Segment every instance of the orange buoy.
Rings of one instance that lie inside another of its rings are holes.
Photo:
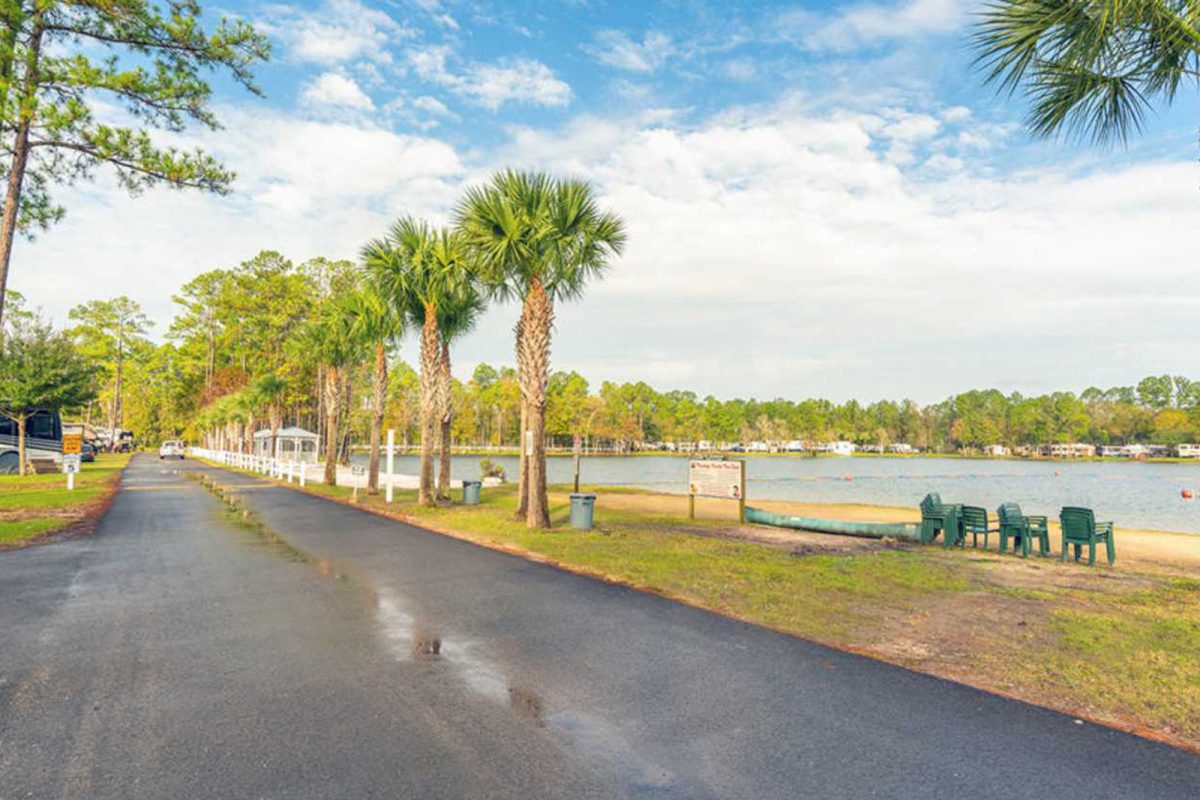
[[[843,481],[847,482],[851,482],[854,480],[853,476],[848,475],[844,477]]]
[[[1183,499],[1193,499],[1193,490],[1186,488],[1181,491],[1181,495]]]

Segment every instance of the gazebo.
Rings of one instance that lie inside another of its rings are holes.
[[[273,457],[283,461],[310,463],[317,463],[318,435],[298,427],[287,427],[279,430],[275,436],[274,450],[272,453],[272,431],[268,429],[259,430],[254,435],[254,452],[257,457]]]

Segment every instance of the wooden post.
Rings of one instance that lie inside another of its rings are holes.
[[[739,504],[739,524],[745,524],[745,505],[746,483],[745,469],[746,463],[744,459],[740,461],[740,481]]]
[[[694,521],[695,517],[695,495],[689,492],[689,497],[688,495],[689,503],[689,519]]]

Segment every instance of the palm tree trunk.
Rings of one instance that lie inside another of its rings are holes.
[[[325,444],[326,448],[324,468],[324,482],[330,486],[336,486],[337,460],[339,446],[337,421],[340,403],[340,391],[337,368],[327,365],[325,369],[325,409],[326,413],[325,436]]]
[[[270,413],[271,417],[271,432],[270,449],[267,455],[270,458],[276,458],[278,454],[278,436],[281,425],[281,418],[282,414],[277,402],[272,404]]]
[[[420,410],[421,445],[418,503],[425,506],[435,506],[433,493],[434,471],[433,466],[434,444],[436,436],[437,388],[439,364],[439,337],[435,305],[426,304],[422,329],[420,350],[421,368],[420,381],[421,385]]]
[[[439,366],[440,446],[440,453],[437,486],[437,495],[439,500],[450,500],[451,462],[451,434],[453,414],[452,382],[450,348],[449,342],[444,340],[441,344]]]
[[[518,455],[517,497],[519,501],[514,516],[518,520],[526,519],[528,506],[527,471],[528,459],[526,447],[526,434],[528,422],[527,407],[525,396],[525,376],[528,370],[524,348],[525,317],[528,311],[523,307],[521,316],[514,330],[516,343],[515,352],[518,370],[518,383],[520,391],[519,410],[519,425],[517,441]]]
[[[370,450],[368,470],[368,493],[374,495],[379,493],[379,477],[381,436],[387,385],[387,368],[386,347],[381,341],[375,344],[375,358],[372,403],[372,421],[370,435]]]
[[[526,474],[528,504],[526,521],[529,528],[550,528],[547,488],[545,441],[545,414],[547,383],[549,374],[551,338],[554,318],[553,304],[540,281],[533,280],[525,304],[528,310],[523,335],[527,372],[527,387],[525,395],[527,399],[528,431],[526,436],[532,439],[532,453],[529,457]]]

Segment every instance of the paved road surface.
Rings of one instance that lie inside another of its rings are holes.
[[[1200,797],[1200,757],[1074,720],[508,556],[224,472],[280,539],[231,524],[215,498],[186,479],[181,471],[206,469],[138,457],[125,475],[124,488],[96,535],[0,555],[0,800],[68,798],[99,800],[234,798],[743,798],[1152,799]]]

